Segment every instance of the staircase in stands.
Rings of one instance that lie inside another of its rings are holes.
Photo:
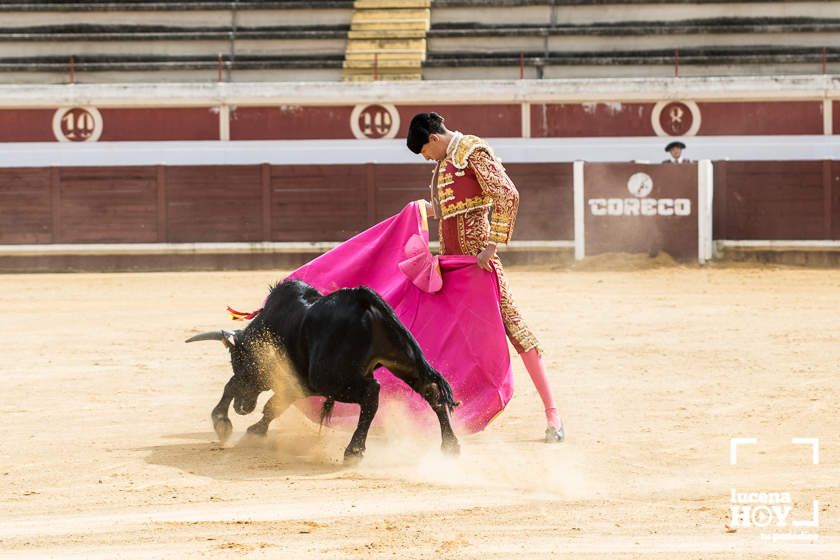
[[[426,56],[426,35],[430,27],[430,0],[356,0],[347,42],[343,71],[343,81],[406,80],[422,80],[422,66]]]

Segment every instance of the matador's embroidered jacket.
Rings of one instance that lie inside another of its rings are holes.
[[[495,157],[490,147],[480,138],[455,132],[447,150],[447,157],[436,168],[437,184],[430,186],[437,191],[440,249],[441,254],[457,254],[477,256],[491,241],[501,245],[509,243],[512,235],[519,204],[519,194],[502,165]],[[500,309],[507,334],[516,350],[521,353],[538,346],[538,341],[524,321],[512,299],[500,260],[494,256],[493,263],[499,281],[500,295]]]
[[[454,254],[478,255],[490,241],[503,245],[510,241],[518,209],[519,195],[501,163],[495,158],[490,147],[480,138],[455,132],[447,150],[447,156],[438,166],[437,198],[440,206],[440,230],[441,254]]]

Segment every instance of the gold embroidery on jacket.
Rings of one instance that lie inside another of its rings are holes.
[[[449,156],[453,164],[457,169],[462,170],[466,168],[469,162],[469,158],[475,151],[480,149],[485,151],[494,157],[492,149],[486,143],[483,139],[472,135],[464,135],[459,138],[452,151]]]
[[[492,203],[491,230],[490,240],[498,244],[505,244],[509,242],[512,235],[519,204],[519,195],[517,190],[499,162],[494,159],[491,153],[482,149],[475,151],[469,161],[483,192]]]
[[[438,199],[441,206],[451,201],[455,198],[453,189],[449,188],[438,188]]]
[[[447,172],[444,172],[440,174],[438,182],[438,189],[443,188],[449,185],[454,183],[454,178],[452,174]]]
[[[518,353],[522,353],[535,348],[542,353],[538,340],[522,317],[513,299],[501,262],[498,257],[494,257],[493,261],[499,283],[500,293],[500,309],[505,329],[509,339]]]
[[[440,199],[442,214],[442,218],[445,219],[473,210],[483,208],[489,208],[492,204],[488,197],[484,196],[475,196],[464,200],[452,203],[444,203],[443,197]]]

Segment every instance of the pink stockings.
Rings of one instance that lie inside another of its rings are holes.
[[[542,359],[536,347],[520,354],[526,368],[541,398],[544,405],[547,422],[550,427],[558,428],[563,425],[554,402],[550,386]]]

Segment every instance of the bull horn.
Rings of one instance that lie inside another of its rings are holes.
[[[193,336],[185,341],[187,343],[198,341],[211,340],[216,340],[220,341],[228,348],[235,346],[237,332],[226,330],[218,330],[216,331],[210,331]]]

